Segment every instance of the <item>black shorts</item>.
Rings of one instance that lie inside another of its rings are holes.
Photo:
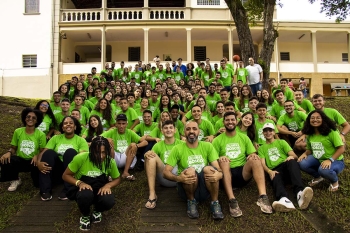
[[[239,167],[231,168],[231,175],[232,187],[236,188],[240,188],[243,187],[249,183],[251,179],[247,180],[246,181],[243,177],[242,171],[243,173],[243,166],[241,166]]]

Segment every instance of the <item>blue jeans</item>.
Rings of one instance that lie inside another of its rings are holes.
[[[262,85],[261,84],[260,82],[255,84],[249,85],[251,89],[254,96],[256,96],[258,90],[261,90]]]
[[[320,176],[326,179],[330,180],[331,183],[334,183],[338,181],[338,177],[337,175],[344,169],[345,165],[343,160],[335,160],[331,165],[330,169],[324,169],[320,166],[321,162],[312,155],[309,155],[306,159],[302,160],[299,164],[301,170],[311,175],[315,178],[319,178]]]

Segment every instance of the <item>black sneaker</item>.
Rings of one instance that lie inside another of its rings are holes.
[[[48,201],[52,199],[52,195],[49,193],[42,193],[41,196],[41,200],[44,201]]]
[[[90,221],[90,217],[88,216],[82,216],[84,217],[80,217],[80,230],[87,231],[91,229]]]
[[[65,192],[62,191],[58,196],[58,199],[63,201],[68,200],[68,199]]]
[[[219,201],[215,201],[211,203],[211,206],[212,218],[215,220],[223,219],[224,217],[223,213],[222,212],[221,205],[220,207]]]
[[[102,221],[102,214],[103,213],[99,212],[94,211],[91,216],[91,222],[94,223],[98,223]]]
[[[197,208],[197,202],[194,198],[193,200],[188,200],[187,203],[187,214],[189,218],[194,219],[199,217],[199,214]]]

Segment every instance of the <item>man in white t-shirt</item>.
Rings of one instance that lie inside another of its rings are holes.
[[[248,81],[247,79],[249,86],[250,86],[254,96],[255,94],[256,96],[257,91],[261,89],[261,84],[263,77],[263,73],[262,69],[260,65],[254,63],[254,60],[251,56],[248,61],[249,61],[249,65],[245,68],[248,70]]]

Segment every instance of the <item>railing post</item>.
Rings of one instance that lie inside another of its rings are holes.
[[[108,15],[107,14],[107,0],[100,0],[102,1],[101,8],[102,6],[101,11],[101,13],[100,20],[103,21],[107,20]]]

